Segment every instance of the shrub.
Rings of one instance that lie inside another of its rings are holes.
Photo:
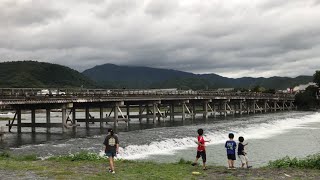
[[[287,156],[281,159],[269,162],[269,167],[281,168],[282,167],[289,168],[287,167],[298,168],[316,169],[320,169],[320,154],[313,154],[315,155],[310,155],[303,159],[291,158]]]
[[[14,159],[20,161],[35,161],[40,159],[34,154],[29,154],[31,155],[24,155],[12,157]]]
[[[51,160],[55,160],[60,161],[58,160],[75,161],[93,161],[105,159],[106,158],[98,155],[99,154],[87,152],[86,151],[82,151],[74,154],[73,154],[57,156],[54,156],[47,159]]]
[[[186,161],[185,159],[181,158],[178,163],[179,164],[192,164],[192,161]]]
[[[11,156],[9,152],[1,152],[0,155],[0,159],[6,159],[11,157],[9,156]]]

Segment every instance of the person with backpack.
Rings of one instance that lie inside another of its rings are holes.
[[[103,144],[105,145],[105,155],[108,156],[109,160],[110,168],[109,167],[109,172],[113,174],[115,173],[115,169],[114,158],[118,154],[119,146],[119,141],[117,135],[115,135],[113,129],[108,129],[108,134],[105,139]]]

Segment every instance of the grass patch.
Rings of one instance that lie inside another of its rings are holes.
[[[310,155],[305,158],[301,159],[295,158],[285,157],[281,159],[269,162],[269,167],[280,168],[292,168],[311,169],[320,169],[320,154],[313,154],[315,155]]]
[[[59,156],[55,156],[48,158],[48,160],[61,161],[99,161],[104,160],[107,158],[105,157],[99,156],[99,155],[95,153],[85,152],[87,151],[83,151],[73,154]]]
[[[43,177],[51,179],[125,179],[207,179],[213,180],[220,179],[266,179],[287,178],[285,174],[289,174],[294,179],[300,179],[320,177],[320,171],[316,169],[304,169],[307,167],[297,168],[291,168],[294,166],[271,166],[254,169],[243,169],[229,170],[225,167],[221,166],[208,166],[208,170],[203,171],[201,165],[197,166],[191,166],[192,162],[182,159],[175,163],[159,163],[144,161],[135,161],[119,159],[115,162],[116,174],[107,173],[108,167],[108,159],[105,158],[93,153],[83,151],[75,154],[60,156],[55,156],[45,160],[39,160],[35,155],[19,156],[14,156],[7,152],[0,153],[0,169],[3,171],[8,171],[12,174],[18,174],[22,177],[27,176],[28,171],[34,174],[38,177]],[[315,155],[306,157],[312,164],[314,159],[317,159],[319,155]],[[191,174],[195,171],[201,173],[197,175]],[[282,159],[276,161],[279,162],[284,160]],[[276,169],[273,167],[280,167]]]
[[[0,155],[0,160],[9,160],[24,161],[35,161],[40,160],[35,154],[23,155],[18,155],[14,156],[10,154],[11,153],[4,151],[6,152],[1,152]]]
[[[5,121],[12,120],[12,118],[8,117],[0,117],[0,121]]]

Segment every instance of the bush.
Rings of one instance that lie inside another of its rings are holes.
[[[282,167],[287,168],[291,167],[292,168],[297,168],[316,169],[320,169],[320,154],[316,154],[314,155],[310,155],[303,159],[291,158],[287,156],[281,159],[269,162],[269,167],[282,168]]]
[[[39,159],[35,154],[25,155],[18,155],[16,156],[12,155],[8,152],[1,152],[0,155],[0,159],[9,159],[19,161],[32,161],[39,160]]]
[[[98,155],[99,154],[87,152],[85,151],[81,151],[83,152],[80,152],[73,154],[58,156],[56,156],[48,158],[50,160],[55,160],[60,161],[58,160],[75,161],[93,161],[105,159],[106,158]]]
[[[6,159],[11,157],[10,153],[8,152],[1,152],[0,155],[0,159]]]
[[[25,155],[13,157],[12,158],[18,161],[35,161],[40,159],[34,154],[29,154],[31,155]]]
[[[186,161],[185,159],[181,158],[178,163],[179,164],[192,164],[192,161]]]

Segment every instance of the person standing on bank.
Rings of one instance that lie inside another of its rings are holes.
[[[200,157],[202,157],[203,163],[203,170],[207,170],[206,165],[206,149],[205,142],[210,142],[210,140],[204,140],[203,133],[204,133],[203,129],[198,129],[198,135],[197,139],[196,144],[198,144],[197,151],[196,159],[195,160],[192,164],[192,166],[198,165],[197,164],[197,162]]]
[[[115,173],[115,169],[114,158],[118,153],[119,147],[119,141],[117,135],[115,135],[113,130],[112,129],[108,129],[108,134],[105,139],[103,144],[105,145],[105,155],[108,156],[109,160],[110,168],[109,167],[109,172],[114,174]]]
[[[236,161],[236,151],[235,153],[237,145],[235,141],[233,140],[234,136],[234,134],[233,133],[229,133],[228,138],[229,136],[229,140],[225,142],[225,147],[227,150],[228,165],[228,169],[235,169],[234,164],[235,159]]]

